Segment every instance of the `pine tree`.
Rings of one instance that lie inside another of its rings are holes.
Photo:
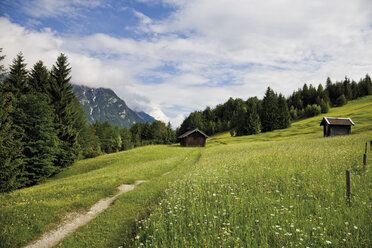
[[[16,138],[16,131],[13,125],[12,119],[12,115],[15,108],[15,104],[16,100],[12,93],[8,92],[4,93],[0,91],[0,192],[7,192],[17,188],[21,186],[18,180],[22,171],[22,163],[21,156],[22,148],[21,144],[20,139]]]
[[[275,130],[277,127],[278,119],[277,121],[278,115],[278,101],[277,96],[274,92],[270,87],[268,87],[262,102],[262,107],[260,115],[262,130],[262,132],[265,132]]]
[[[30,91],[32,91],[48,95],[50,86],[50,75],[47,69],[44,65],[42,61],[38,61],[33,67],[30,73],[28,85],[30,89]]]
[[[240,99],[236,99],[235,110],[236,111],[233,111],[232,123],[232,127],[235,127],[235,130],[236,136],[240,136],[248,134],[247,133],[246,125],[246,120],[247,108],[244,102]]]
[[[122,128],[120,131],[120,133],[122,141],[122,145],[121,150],[128,150],[132,148],[133,148],[132,137],[131,132],[126,128]]]
[[[357,99],[359,97],[359,93],[358,84],[353,80],[351,84],[352,94],[352,99]]]
[[[19,98],[21,94],[25,94],[27,91],[27,75],[28,73],[26,69],[26,65],[24,62],[24,58],[22,53],[21,51],[13,61],[12,65],[10,65],[10,71],[8,76],[5,80],[3,85],[4,91],[13,93],[17,98]]]
[[[322,85],[323,84],[319,84],[317,90],[317,94],[320,98],[324,98],[324,89]]]
[[[285,97],[284,96],[280,94],[278,98],[278,114],[277,123],[276,127],[279,129],[283,129],[289,127],[290,125],[290,115],[286,101]]]
[[[50,98],[54,109],[56,130],[57,130],[57,135],[59,139],[59,151],[57,155],[56,166],[61,167],[66,167],[71,165],[77,157],[78,153],[77,139],[78,131],[74,128],[75,116],[73,103],[76,97],[73,92],[70,82],[71,77],[70,76],[71,68],[68,67],[67,57],[62,53],[57,59],[56,65],[53,66],[51,73],[51,86],[49,90]]]
[[[45,95],[38,93],[33,94],[29,93],[21,96],[17,113],[14,116],[14,121],[22,131],[22,144],[23,148],[22,155],[24,167],[20,181],[23,186],[29,186],[35,184],[52,175],[57,170],[54,166],[57,150],[57,136],[54,128],[53,117],[53,110],[49,103],[48,99]]]
[[[344,93],[345,96],[347,100],[351,100],[353,96],[350,80],[346,76],[345,79],[343,83]]]
[[[19,101],[21,97],[27,90],[27,72],[22,53],[19,53],[10,66],[10,70],[8,76],[1,85],[2,99],[1,99],[3,106],[2,111],[3,111],[1,123],[0,132],[5,132],[1,135],[4,135],[1,146],[1,153],[0,157],[3,156],[1,163],[4,163],[2,170],[4,170],[1,177],[5,178],[6,184],[10,187],[1,187],[6,190],[10,190],[22,187],[21,176],[24,165],[22,152],[24,148],[22,140],[24,133],[23,129],[19,122],[15,118],[17,114],[22,113],[22,110],[19,105]],[[8,154],[8,158],[5,158],[6,154]]]
[[[246,120],[246,132],[248,135],[261,133],[260,132],[261,130],[261,123],[260,118],[258,112],[258,106],[257,108],[258,103],[258,99],[256,98],[249,98],[247,102],[247,109]]]

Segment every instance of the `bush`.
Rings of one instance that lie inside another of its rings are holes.
[[[321,107],[315,104],[311,105],[307,105],[307,106],[304,111],[304,115],[307,117],[310,117],[318,115],[321,113]]]
[[[329,103],[324,101],[322,98],[320,106],[321,108],[321,113],[328,113],[329,109]]]
[[[296,120],[298,117],[298,111],[296,108],[295,110],[293,106],[291,106],[290,111],[290,115],[292,120]]]
[[[336,106],[342,106],[346,104],[347,102],[346,98],[344,94],[341,95],[337,98],[335,104],[336,102]]]

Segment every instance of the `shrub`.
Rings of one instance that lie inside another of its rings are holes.
[[[324,101],[322,98],[320,106],[321,108],[321,113],[328,113],[329,109],[329,103]]]
[[[307,105],[307,106],[304,111],[304,115],[307,117],[310,117],[318,115],[321,113],[321,107],[315,104],[311,105]]]
[[[336,106],[342,106],[346,104],[347,102],[346,98],[344,94],[340,95],[336,100]]]

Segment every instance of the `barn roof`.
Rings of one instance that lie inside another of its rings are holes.
[[[197,128],[196,129],[189,131],[185,133],[178,137],[179,139],[184,138],[191,134],[195,132],[198,132],[207,138],[209,138],[209,136],[208,136]]]
[[[350,126],[351,125],[355,125],[353,121],[349,118],[342,118],[328,117],[324,117],[321,122],[320,124],[321,126],[324,125],[340,125],[344,126],[346,125]]]

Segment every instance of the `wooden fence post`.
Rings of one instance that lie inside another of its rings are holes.
[[[351,195],[350,180],[350,170],[346,170],[346,195],[348,204],[350,205],[351,201]]]
[[[365,155],[367,152],[368,142],[366,142],[365,147]]]

